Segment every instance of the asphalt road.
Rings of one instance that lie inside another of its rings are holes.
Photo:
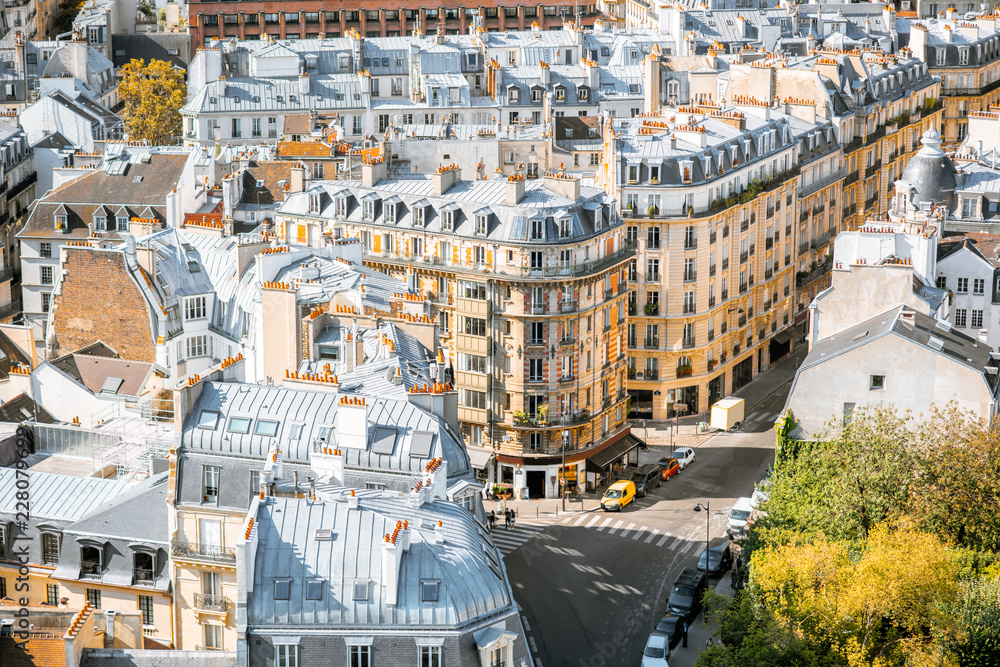
[[[790,385],[787,381],[751,408],[740,432],[715,435],[697,448],[696,460],[689,467],[620,513],[589,512],[573,518],[554,520],[505,557],[506,567],[521,609],[528,641],[538,667],[562,665],[591,666],[638,664],[648,635],[664,612],[671,583],[684,566],[694,566],[706,539],[706,514],[692,509],[699,502],[711,504],[711,536],[723,535],[728,511],[738,496],[748,496],[773,460],[773,424]],[[640,463],[655,462],[665,450],[653,448],[641,454]]]

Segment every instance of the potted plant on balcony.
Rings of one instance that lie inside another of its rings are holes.
[[[544,404],[539,406],[537,412],[537,420],[538,424],[543,425],[547,422],[548,408],[548,404]]]
[[[627,371],[627,378],[630,379],[635,379],[636,375],[636,370],[633,368],[629,368]]]
[[[526,413],[520,410],[515,410],[511,413],[516,424],[522,424],[526,423],[527,419]]]
[[[716,361],[714,359],[710,359],[712,360],[709,360],[707,365],[708,369],[709,372],[713,371],[716,365]]]
[[[658,208],[654,205],[650,205],[648,211],[649,217],[651,218],[658,214]]]
[[[645,305],[644,311],[647,316],[652,316],[657,314],[658,310],[658,303],[654,302],[650,302]]]
[[[636,314],[636,303],[635,299],[630,299],[628,302],[628,314],[631,316]]]
[[[693,372],[693,367],[689,364],[677,366],[677,377],[680,378],[690,377]]]

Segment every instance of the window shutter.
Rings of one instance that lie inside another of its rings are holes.
[[[491,250],[487,250],[486,254],[487,262],[486,261],[487,266],[493,266],[493,251]]]
[[[458,247],[454,247],[453,249],[452,256],[453,254],[452,260],[454,264],[459,264],[460,260],[460,252]]]
[[[473,264],[472,259],[472,252],[471,248],[466,248],[466,263],[469,265]]]
[[[373,249],[374,253],[381,253],[382,240],[379,234],[374,235],[372,240],[373,242]]]

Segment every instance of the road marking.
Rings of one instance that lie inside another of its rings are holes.
[[[537,653],[537,646],[535,641],[533,637],[529,635],[528,637],[531,648],[533,653]]]
[[[623,532],[618,536],[623,537],[625,537],[636,525],[637,524],[631,523],[623,530]]]
[[[661,538],[656,545],[656,547],[662,547],[664,543],[668,540],[670,536],[668,534],[664,534]]]
[[[606,527],[612,523],[613,519],[610,517],[600,526],[595,529],[599,532],[603,531]]]
[[[757,419],[761,414],[760,410],[755,412],[747,416],[746,416],[744,421],[748,421]]]
[[[530,632],[531,628],[527,619],[526,616],[522,616],[522,623],[525,629],[525,631]]]
[[[648,531],[648,527],[644,526],[642,526],[638,531],[637,529],[636,534],[631,539],[636,540],[640,538],[647,529]]]
[[[656,537],[658,533],[658,529],[654,528],[644,542],[644,543],[648,544]],[[665,535],[663,539],[667,539]]]
[[[681,550],[681,554],[687,554],[691,549],[694,545],[694,542],[687,542],[686,546]]]
[[[612,535],[624,524],[624,520],[619,520],[615,525],[614,527],[608,530],[608,534]]]
[[[574,527],[579,525],[587,518],[587,514],[581,514],[579,518],[573,523]],[[596,521],[597,517],[595,517]]]
[[[677,537],[670,545],[667,549],[673,550],[677,549],[684,539],[683,537]]]
[[[590,522],[584,527],[586,528],[590,528],[600,521],[601,516],[599,515],[594,515],[594,516]]]
[[[564,524],[569,523],[567,522],[571,521],[572,517],[567,517],[563,519],[562,519],[561,523]]]

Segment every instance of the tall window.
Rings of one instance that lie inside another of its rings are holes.
[[[967,323],[967,313],[966,309],[955,309],[955,326],[962,328],[966,327]]]
[[[371,646],[349,646],[349,667],[371,667],[371,659],[372,655]]]
[[[45,285],[49,285],[53,284],[53,267],[49,266],[41,266],[40,269],[40,280],[41,284]]]
[[[210,625],[206,624],[204,627],[205,631],[205,648],[208,649],[221,650],[223,647],[222,634],[222,626],[216,625]]]
[[[420,654],[420,667],[442,667],[443,662],[442,657],[442,647],[438,646],[431,647],[427,646],[424,646],[419,648]]]
[[[957,284],[956,293],[968,293],[968,278],[957,278]]]
[[[190,358],[202,356],[208,356],[210,352],[209,337],[206,335],[190,336],[186,341],[187,353],[187,358]]]
[[[980,295],[984,294],[985,280],[981,278],[976,278],[973,282],[973,294]]]
[[[59,564],[59,539],[58,535],[51,533],[43,533],[42,537],[43,559],[43,564]]]
[[[154,627],[153,600],[152,596],[140,595],[138,597],[138,607],[141,613],[143,626]]]
[[[101,609],[101,591],[97,589],[86,588],[86,597],[94,609]]]
[[[203,502],[217,502],[218,500],[220,478],[221,468],[217,466],[203,466]]]
[[[205,318],[207,312],[205,295],[186,299],[185,302],[185,318],[188,320]]]
[[[276,644],[275,649],[276,653],[275,662],[276,667],[298,667],[298,646],[291,644]]]
[[[59,588],[58,584],[46,584],[46,601],[49,606],[58,606],[59,602]]]

